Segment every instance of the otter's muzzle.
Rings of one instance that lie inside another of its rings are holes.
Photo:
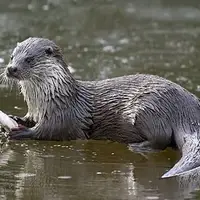
[[[17,67],[14,67],[10,65],[8,65],[8,67],[6,69],[6,73],[7,77],[12,77],[17,78],[18,74],[18,70]]]

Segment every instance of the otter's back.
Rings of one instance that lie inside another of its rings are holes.
[[[139,142],[154,138],[158,140],[162,139],[161,143],[165,142],[167,143],[171,140],[172,132],[179,128],[181,126],[187,127],[191,120],[197,123],[199,122],[200,105],[198,98],[177,84],[163,78],[157,76],[151,75],[136,74],[136,75],[125,76],[96,82],[95,86],[94,105],[94,111],[93,116],[94,124],[93,128],[94,132],[92,135],[95,139],[100,139],[105,138],[128,143]],[[158,131],[163,132],[166,137],[158,136]],[[149,132],[149,139],[147,132]]]

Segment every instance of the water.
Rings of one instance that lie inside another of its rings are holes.
[[[62,47],[66,62],[70,63],[76,79],[95,80],[127,74],[133,74],[138,72],[156,74],[177,82],[200,97],[199,67],[200,43],[200,4],[198,0],[189,1],[183,0],[128,0],[124,1],[118,0],[50,0],[32,1],[20,0],[1,0],[0,5],[0,68],[3,69],[8,61],[10,53],[15,44],[30,36],[42,36],[52,39]],[[199,170],[190,175],[183,177],[161,180],[161,175],[173,165],[179,157],[179,153],[169,149],[162,152],[140,154],[132,152],[124,145],[105,141],[81,141],[67,142],[18,141],[4,144],[0,157],[0,199],[24,199],[29,200],[48,199],[96,199],[116,200],[141,199],[199,199],[200,195]],[[16,89],[11,90],[0,84],[0,109],[7,113],[19,115],[24,115],[27,109],[22,97]]]

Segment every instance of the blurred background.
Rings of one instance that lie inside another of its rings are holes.
[[[147,73],[160,75],[181,85],[200,97],[200,76],[199,72],[200,58],[200,0],[189,1],[185,0],[60,0],[0,0],[0,71],[3,71],[10,57],[10,54],[17,43],[31,36],[44,37],[54,40],[60,46],[63,51],[66,62],[70,64],[71,70],[77,79],[88,80],[98,80],[118,76],[139,73]],[[91,141],[87,142],[66,142],[60,143],[31,141],[33,142],[12,142],[7,145],[0,155],[0,199],[108,199],[181,199],[185,198],[192,199],[200,199],[198,173],[188,177],[168,180],[159,180],[160,176],[174,164],[179,157],[178,152],[167,150],[160,153],[151,153],[144,155],[133,153],[124,145],[112,143]],[[0,109],[7,113],[24,115],[27,109],[19,90],[15,88],[11,89],[2,84],[0,88]]]

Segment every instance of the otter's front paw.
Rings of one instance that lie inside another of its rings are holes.
[[[10,133],[9,134],[9,139],[14,140],[21,140],[32,139],[33,133],[31,130],[23,126],[19,126],[19,127],[12,129]]]
[[[22,118],[17,116],[9,115],[9,117],[16,121],[18,124],[24,125],[25,124],[25,120]]]
[[[29,128],[33,127],[35,124],[35,122],[34,121],[29,119],[29,118],[24,117],[20,117],[11,115],[9,115],[9,117],[16,121],[18,124],[25,126]]]

